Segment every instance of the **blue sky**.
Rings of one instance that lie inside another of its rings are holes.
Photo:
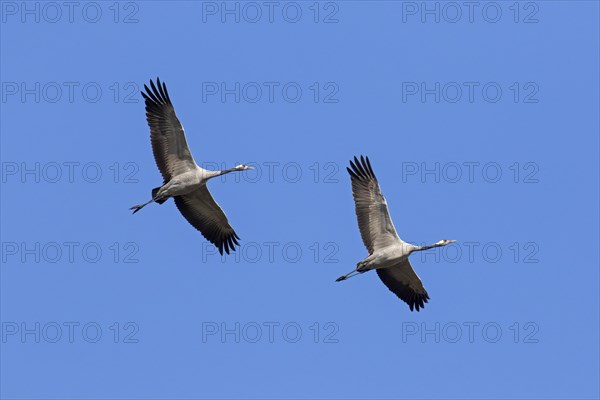
[[[159,1],[47,3],[1,1],[1,243],[1,398],[370,398],[598,398],[599,351],[599,159],[599,11],[598,2],[450,2],[223,2]],[[243,242],[236,255],[223,258],[184,220],[171,201],[131,216],[128,207],[146,200],[161,178],[153,161],[139,88],[157,75],[166,82],[196,161],[208,168],[229,168],[243,161],[257,169],[208,184]],[[413,255],[411,261],[432,298],[423,311],[412,313],[371,272],[346,282],[333,282],[367,255],[358,232],[346,166],[352,155],[369,155],[401,238],[417,245],[455,238],[459,243],[438,252]]]

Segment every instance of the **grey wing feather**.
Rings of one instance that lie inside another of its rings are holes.
[[[413,269],[408,260],[396,266],[376,270],[379,277],[388,288],[392,292],[409,305],[411,311],[416,308],[416,311],[420,311],[420,308],[424,308],[424,303],[428,303],[429,296],[420,279]]]
[[[347,168],[351,177],[353,197],[355,202],[355,209],[358,221],[359,228],[363,242],[370,254],[377,250],[401,241],[390,218],[389,212],[385,198],[382,194],[378,183],[370,163],[369,159],[361,156],[360,161],[354,156],[354,162],[350,161],[351,168]]]
[[[157,165],[165,182],[167,182],[174,176],[193,169],[197,167],[188,146],[183,128],[177,117],[167,91],[166,85],[157,78],[157,86],[151,79],[150,88],[144,84],[145,92],[140,92],[145,100],[146,116],[151,133],[151,140],[154,157]]]
[[[230,251],[235,250],[235,245],[239,245],[238,241],[239,237],[229,223],[227,218],[224,212],[212,197],[206,186],[202,187],[186,195],[174,197],[177,208],[190,224],[202,233],[205,238],[216,246],[222,255],[224,250],[228,255]]]

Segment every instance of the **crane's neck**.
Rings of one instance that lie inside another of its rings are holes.
[[[447,245],[456,242],[453,240],[441,240],[431,245],[421,246],[415,246],[413,251],[422,251],[434,248],[446,246]]]
[[[245,169],[241,168],[243,167],[237,166],[236,167],[224,170],[218,171],[217,172],[215,176],[219,176],[227,174],[233,172],[238,171],[242,171]]]
[[[248,170],[252,168],[242,164],[229,169],[217,171],[206,170],[198,167],[200,178],[201,183],[205,183],[209,180],[213,178],[227,174],[231,172]]]

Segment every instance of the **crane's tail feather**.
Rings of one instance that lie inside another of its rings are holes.
[[[152,193],[152,199],[159,204],[163,204],[167,199],[168,201],[168,197],[159,199],[156,198],[156,195],[161,188],[162,187],[159,187],[152,189],[151,195]]]

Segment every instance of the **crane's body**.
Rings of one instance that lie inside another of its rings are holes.
[[[134,214],[150,203],[154,202],[161,204],[173,197],[177,207],[190,224],[200,231],[204,237],[216,246],[221,254],[234,250],[239,238],[229,223],[225,214],[210,194],[206,185],[209,179],[232,172],[253,169],[243,164],[227,170],[215,171],[206,170],[198,166],[192,156],[188,146],[183,127],[177,117],[167,91],[166,85],[157,78],[157,85],[150,81],[151,89],[144,85],[146,92],[141,92],[145,102],[147,120],[151,133],[151,143],[156,163],[163,177],[163,185],[153,189],[151,193],[152,197],[148,202],[130,207]]]
[[[340,277],[335,281],[342,281],[354,276],[374,269],[387,288],[408,304],[411,311],[415,308],[418,312],[429,301],[429,296],[420,279],[410,265],[409,257],[413,252],[421,251],[454,243],[454,240],[443,240],[428,246],[417,246],[403,241],[398,235],[391,219],[386,201],[381,191],[369,160],[361,156],[360,160],[354,157],[354,162],[350,161],[351,168],[347,168],[351,178],[353,195],[360,233],[364,243],[370,253],[368,257],[357,263],[356,268],[347,274]]]
[[[385,247],[380,250],[375,252],[358,264],[360,264],[360,268],[365,270],[376,269],[389,267],[405,261],[412,252],[415,251],[416,247],[406,243],[398,243]]]
[[[188,194],[196,190],[201,186],[205,186],[210,179],[217,177],[229,172],[234,172],[235,168],[230,170],[220,171],[213,171],[204,169],[196,165],[194,169],[172,177],[167,183],[160,187],[156,194],[155,198],[159,199],[180,196]],[[237,166],[238,170],[244,170],[243,166]]]

